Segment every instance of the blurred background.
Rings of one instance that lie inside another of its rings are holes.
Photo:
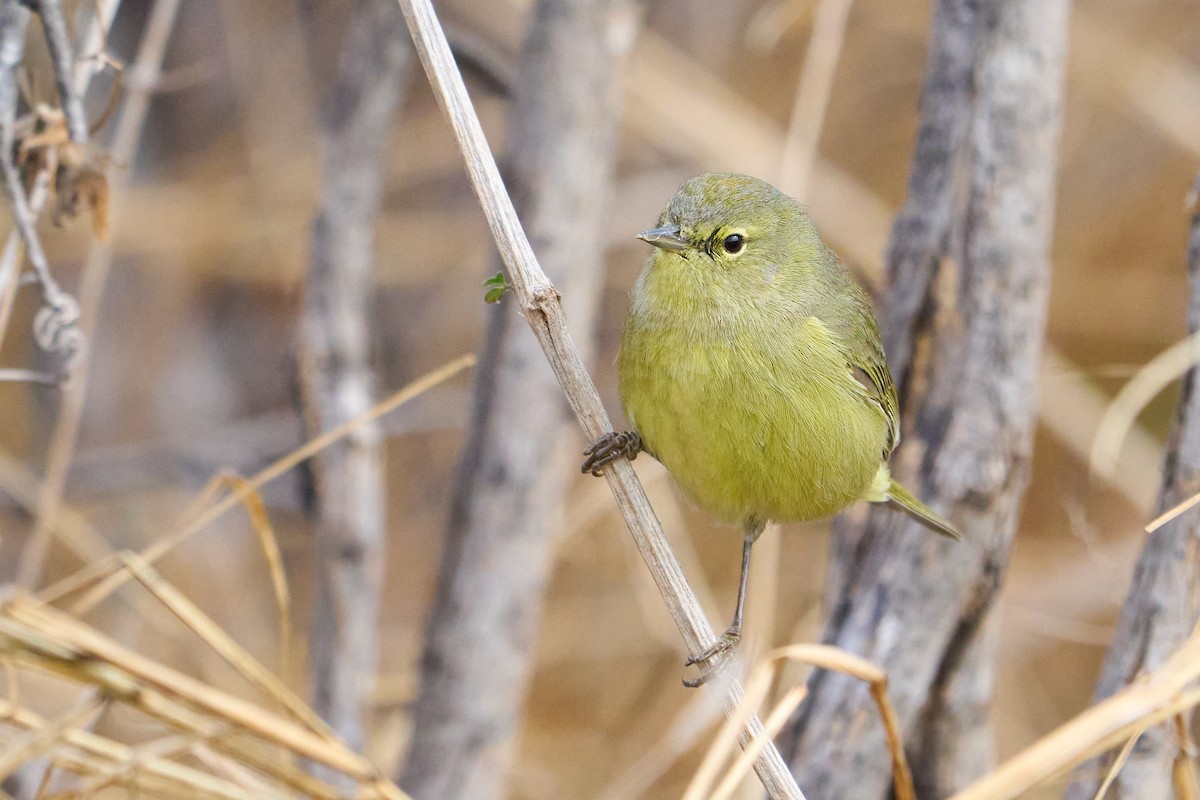
[[[141,547],[161,535],[222,468],[250,475],[307,440],[298,388],[297,332],[321,171],[321,119],[352,3],[341,0],[183,2],[136,158],[112,210],[114,259],[97,320],[78,443],[65,483],[65,501],[115,547]],[[1154,500],[1175,393],[1165,390],[1140,417],[1109,479],[1091,473],[1088,456],[1107,403],[1138,367],[1185,334],[1187,194],[1200,160],[1200,7],[1193,0],[1076,0],[1073,12],[1053,254],[1053,282],[1033,473],[998,619],[1001,678],[995,698],[999,755],[1007,756],[1087,706]],[[704,705],[680,685],[683,648],[602,482],[574,473],[584,437],[573,429],[559,443],[562,468],[571,474],[511,795],[520,798],[620,796],[634,786],[651,796],[678,797],[703,751],[706,734],[672,745],[672,726]],[[774,177],[812,24],[812,2],[739,0],[714,7],[685,0],[653,2],[625,67],[617,174],[607,224],[602,303],[595,330],[594,376],[611,414],[620,418],[613,364],[629,288],[647,254],[633,234],[650,226],[679,183],[698,172],[723,169]],[[486,313],[480,282],[498,268],[490,235],[463,173],[461,159],[420,70],[413,64],[386,152],[386,176],[376,240],[369,344],[380,396],[481,344]],[[851,6],[811,180],[803,197],[828,243],[876,290],[890,225],[904,195],[928,42],[930,3],[923,0],[858,0]],[[405,751],[424,621],[433,596],[453,476],[471,403],[468,373],[385,418],[387,543],[379,670],[367,751],[390,774]],[[248,521],[231,513],[161,562],[164,573],[265,664],[279,663],[278,623],[267,566]],[[828,537],[825,525],[793,525],[765,546],[751,601],[752,648],[817,638]],[[504,168],[506,109],[530,3],[439,2],[486,132]],[[42,475],[60,400],[58,389],[1,383],[0,580],[8,581],[33,524],[11,487]],[[660,467],[644,457],[635,464],[714,624],[722,625],[733,605],[739,538],[676,498]],[[271,483],[263,493],[283,551],[298,637],[307,631],[313,592],[311,474],[300,468]],[[137,649],[236,693],[231,672],[193,639],[108,603],[90,621]],[[42,226],[51,268],[72,292],[92,234],[78,219],[64,228]],[[0,367],[37,364],[29,332],[36,304],[28,291],[18,298]],[[111,30],[109,50],[131,62],[151,3],[125,0]],[[64,576],[95,554],[79,543],[52,547],[44,580]],[[300,641],[286,676],[300,689],[306,673]],[[54,87],[31,61],[32,92],[51,99]],[[99,89],[88,96],[94,119],[106,100]],[[93,147],[104,159],[108,128]]]

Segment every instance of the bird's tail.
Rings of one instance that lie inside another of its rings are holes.
[[[961,540],[962,536],[950,523],[924,504],[895,480],[891,479],[886,495],[886,500],[891,506],[904,512],[931,530],[957,540]]]

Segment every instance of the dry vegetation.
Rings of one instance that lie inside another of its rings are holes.
[[[353,784],[366,796],[402,797],[391,781],[407,746],[423,625],[433,592],[453,472],[469,410],[468,359],[483,333],[482,277],[495,271],[493,242],[429,84],[415,67],[392,133],[376,237],[371,350],[386,446],[387,550],[376,678],[364,758],[346,746],[307,708],[306,641],[314,600],[312,455],[359,422],[310,441],[298,392],[296,336],[320,171],[320,115],[353,3],[122,1],[108,37],[86,39],[80,3],[65,6],[82,62],[100,67],[85,103],[89,119],[100,120],[120,83],[119,106],[79,153],[60,135],[45,151],[109,176],[105,195],[83,180],[83,200],[107,213],[98,228],[88,203],[38,227],[51,274],[81,304],[88,349],[74,380],[61,388],[0,382],[0,652],[7,669],[0,699],[0,775],[16,793],[45,784],[43,797],[157,795],[237,798],[331,796]],[[1194,2],[1078,0],[1073,8],[1049,320],[1033,471],[996,624],[999,680],[993,703],[998,759],[1006,761],[1087,708],[1154,502],[1175,391],[1162,392],[1118,442],[1119,421],[1100,425],[1110,400],[1142,364],[1184,336],[1188,191],[1200,156],[1200,34]],[[754,779],[725,779],[735,727],[721,734],[716,698],[680,687],[681,642],[602,481],[578,476],[568,488],[512,780],[514,798],[757,796]],[[617,411],[612,363],[627,290],[645,254],[630,234],[647,226],[682,178],[712,168],[776,176],[785,151],[795,165],[808,115],[792,116],[796,82],[807,57],[814,1],[731,3],[701,14],[687,0],[665,0],[651,7],[623,74],[623,115],[592,374],[609,411]],[[877,289],[888,230],[903,196],[927,46],[930,4],[913,0],[856,0],[849,8],[827,104],[818,81],[803,96],[819,98],[824,124],[804,197],[830,243]],[[1150,680],[1078,718],[959,797],[1059,797],[1071,766],[1160,724],[1190,754],[1185,710],[1198,703],[1196,636]],[[760,542],[751,600],[749,653],[818,638],[828,538],[825,525],[793,526]],[[437,5],[460,55],[475,108],[503,167],[505,115],[529,4],[513,0],[505,7],[462,1]],[[679,501],[658,465],[640,458],[636,468],[705,614],[724,621],[736,581],[738,538]],[[54,372],[64,354],[31,335],[43,295],[6,283],[0,310],[0,368]],[[746,690],[786,709],[803,702],[801,662],[839,657],[818,649],[777,651],[781,680],[749,680]],[[24,58],[28,98],[56,107],[52,64],[35,21]],[[573,474],[583,435],[564,428],[555,458]],[[1175,764],[1178,797],[1198,797],[1188,756]],[[881,687],[871,664],[848,666]]]

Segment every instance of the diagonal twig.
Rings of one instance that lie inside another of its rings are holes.
[[[576,417],[590,439],[610,431],[611,424],[566,325],[559,295],[540,267],[519,222],[438,21],[428,0],[399,0],[428,77],[462,151],[467,170],[507,269],[522,311],[542,347]],[[631,465],[620,459],[604,472],[638,547],[690,652],[700,653],[717,639],[672,553]],[[771,798],[798,798],[803,797],[774,746],[769,746],[754,766]],[[726,688],[722,700],[727,714],[734,712],[742,693],[738,681],[719,682]],[[762,731],[761,721],[753,715],[738,737],[745,747]]]

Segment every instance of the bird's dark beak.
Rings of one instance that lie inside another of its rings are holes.
[[[681,230],[679,225],[670,225],[645,231],[637,234],[638,238],[654,246],[664,250],[678,252],[689,248],[689,243],[680,236]]]

